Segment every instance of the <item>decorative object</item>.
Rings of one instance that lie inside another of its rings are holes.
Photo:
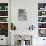
[[[22,40],[25,41],[25,44],[28,45],[29,44],[29,45],[32,45],[32,36],[29,35],[19,35]],[[28,41],[26,42],[26,41]],[[29,43],[28,43],[29,42]],[[26,44],[27,43],[27,44]]]
[[[38,3],[38,10],[45,10],[46,8],[46,3]]]
[[[44,8],[40,8],[40,10],[44,10]]]
[[[40,22],[38,25],[38,28],[46,28],[46,23],[41,24]]]
[[[46,16],[46,11],[38,11],[38,16]]]
[[[29,25],[29,30],[34,30],[35,27],[32,25],[30,27]]]
[[[32,45],[32,36],[30,35],[20,35],[19,34],[15,35],[15,37],[16,41],[15,39],[15,45],[18,46],[28,46]]]
[[[46,22],[46,17],[38,17],[38,22]]]
[[[16,30],[16,26],[12,23],[11,24],[11,30]]]
[[[8,11],[0,11],[0,16],[8,16]]]
[[[0,23],[0,35],[5,35],[5,37],[8,37],[8,23]]]
[[[0,5],[0,9],[1,11],[1,7]]]
[[[42,15],[45,15],[45,12],[42,12]]]
[[[8,10],[8,3],[0,3],[0,10]]]
[[[7,19],[9,18],[5,17],[0,17],[0,22],[8,22]]]
[[[46,29],[39,29],[39,37],[46,37]]]
[[[5,10],[8,10],[8,6],[5,6]]]
[[[21,40],[21,46],[25,46],[25,41],[23,40]]]

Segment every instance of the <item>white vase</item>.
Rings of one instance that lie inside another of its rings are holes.
[[[21,46],[25,46],[25,41],[23,40],[21,40]]]

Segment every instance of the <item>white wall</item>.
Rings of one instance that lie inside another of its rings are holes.
[[[12,19],[11,23],[12,21],[16,26],[17,30],[16,31],[18,30],[19,33],[19,30],[23,30],[23,31],[27,29],[29,29],[27,28],[33,24],[35,27],[35,31],[37,34],[33,35],[36,36],[37,35],[38,37],[38,30],[37,31],[38,23],[38,17],[37,19],[38,15],[38,10],[37,12],[38,8],[38,3],[41,3],[39,2],[44,3],[46,2],[46,0],[11,0],[11,21]],[[27,21],[18,21],[18,9],[21,9],[19,8],[24,9],[25,9],[27,13]],[[34,37],[33,40],[33,44],[34,46],[38,46],[38,43],[42,43],[43,45],[43,41],[41,39],[43,38],[39,38],[35,37],[37,38],[37,41]],[[34,33],[33,32],[33,34],[34,34]],[[39,44],[39,46],[40,46],[40,45]]]
[[[10,22],[13,22],[16,26],[17,30],[24,30],[29,29],[27,28],[33,24],[36,28],[37,30],[38,24],[37,26],[38,21],[37,17],[38,13],[37,8],[38,10],[38,1],[40,3],[41,2],[45,3],[46,1],[46,0],[11,0],[11,17],[12,15],[11,19],[12,21]],[[27,13],[27,21],[18,21],[18,9],[25,9]]]
[[[12,18],[12,22],[14,22],[16,26],[17,30],[25,30],[28,29],[30,25],[31,26],[33,24],[33,22],[35,23],[33,20],[37,20],[37,16],[36,15],[37,13],[36,13],[36,9],[38,8],[36,6],[38,5],[36,4],[37,2],[34,1],[31,1],[31,0],[19,0],[19,1],[18,0],[15,0],[15,1],[14,0],[11,2],[12,3],[11,5],[12,5],[11,8],[13,10],[11,12],[12,17],[11,18]],[[18,21],[18,9],[25,9],[27,13],[27,21]],[[33,18],[36,18],[36,19],[33,19]],[[15,2],[14,4],[13,2]],[[14,9],[14,8],[16,8]],[[34,12],[35,12],[35,13]],[[33,19],[33,20],[32,20]],[[35,24],[34,25],[35,25]]]

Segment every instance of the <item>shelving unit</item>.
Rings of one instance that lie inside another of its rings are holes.
[[[0,35],[5,35],[5,37],[8,37],[8,3],[0,3],[0,28],[1,32],[0,30]]]
[[[38,3],[38,27],[39,37],[46,37],[46,3]]]

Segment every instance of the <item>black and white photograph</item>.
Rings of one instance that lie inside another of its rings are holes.
[[[25,9],[18,9],[18,21],[26,21],[27,20],[27,16],[26,11]]]

